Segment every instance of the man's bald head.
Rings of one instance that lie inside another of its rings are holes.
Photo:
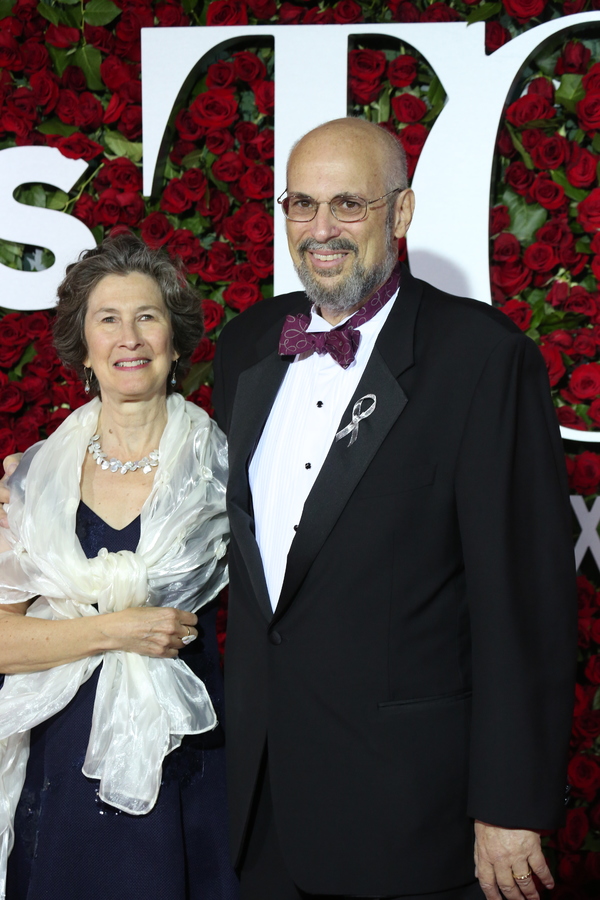
[[[288,173],[295,154],[299,151],[309,151],[314,148],[322,148],[325,143],[330,147],[331,153],[335,153],[337,148],[353,145],[356,151],[372,161],[379,171],[383,180],[385,192],[398,188],[403,191],[408,185],[406,155],[401,142],[384,128],[359,118],[345,117],[327,122],[310,131],[296,142],[291,151],[288,162]]]

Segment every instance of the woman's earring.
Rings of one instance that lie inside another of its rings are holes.
[[[170,382],[172,386],[175,386],[177,382],[176,375],[176,373],[178,362],[177,358],[174,362],[173,368],[171,376]]]
[[[90,392],[91,386],[90,381],[90,377],[92,373],[92,369],[84,366],[85,379],[84,390],[87,396]]]

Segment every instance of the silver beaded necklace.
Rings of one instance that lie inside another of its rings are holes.
[[[140,460],[123,462],[116,458],[107,459],[105,452],[101,449],[100,437],[97,433],[90,440],[87,448],[89,453],[92,454],[96,462],[104,470],[109,469],[114,473],[119,472],[123,475],[130,471],[134,471],[141,468],[145,475],[150,473],[153,467],[158,466],[159,460],[159,449],[154,450]]]

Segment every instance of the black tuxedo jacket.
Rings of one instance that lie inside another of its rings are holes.
[[[284,585],[273,615],[254,531],[247,467],[290,361],[277,355],[278,336],[286,314],[310,309],[302,292],[260,302],[224,328],[215,360],[214,408],[230,442],[231,587],[226,672],[229,785],[234,853],[241,854],[259,767],[267,739],[274,814],[284,858],[299,888],[315,893],[381,896],[442,890],[473,880],[472,818],[506,827],[551,828],[561,823],[575,662],[574,562],[564,462],[544,364],[536,347],[505,315],[479,302],[452,297],[412,277],[405,268],[399,294],[352,401],[341,417],[340,428],[350,422],[353,403],[368,392],[377,395],[377,410],[361,423],[356,443],[334,442],[308,499],[288,556]]]

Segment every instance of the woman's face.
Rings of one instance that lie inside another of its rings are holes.
[[[103,399],[126,400],[146,400],[165,395],[167,380],[172,363],[178,356],[173,346],[173,334],[169,315],[157,283],[147,275],[139,273],[124,275],[107,275],[99,282],[89,295],[84,330],[88,352],[84,365],[92,368],[99,382]]]

